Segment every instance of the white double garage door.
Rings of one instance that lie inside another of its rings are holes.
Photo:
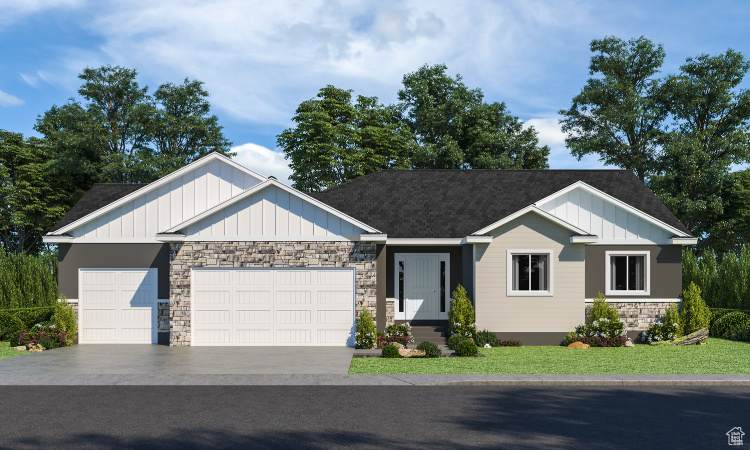
[[[202,346],[273,346],[306,345],[331,346],[353,345],[354,329],[355,272],[353,268],[279,269],[224,269],[202,268],[192,270],[191,319],[191,345]]]
[[[191,288],[192,292],[190,316],[191,345],[204,346],[240,346],[309,345],[332,346],[353,345],[354,325],[355,272],[353,268],[277,269],[244,268],[240,269],[224,269],[202,268],[191,270]],[[80,269],[79,274],[79,343],[157,343],[157,269]]]

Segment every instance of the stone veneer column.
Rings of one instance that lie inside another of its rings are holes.
[[[302,268],[327,267],[354,267],[356,276],[355,285],[356,300],[355,305],[357,314],[366,307],[377,320],[376,291],[376,263],[377,251],[376,244],[355,242],[187,242],[170,244],[170,292],[169,315],[170,346],[189,345],[191,340],[190,313],[191,288],[190,283],[190,269],[201,267],[224,267],[228,268],[253,267],[298,267]]]

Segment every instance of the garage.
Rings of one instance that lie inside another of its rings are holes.
[[[79,269],[79,344],[157,344],[157,269]]]
[[[191,271],[192,300],[191,305],[192,346],[337,346],[352,345],[354,320],[354,291],[355,270],[351,268],[307,268],[303,269],[281,268],[196,268]]]

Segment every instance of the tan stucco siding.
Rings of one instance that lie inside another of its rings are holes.
[[[581,244],[569,244],[570,231],[534,213],[529,213],[496,229],[492,234],[494,238],[491,244],[477,244],[475,256],[476,263],[475,282],[476,325],[479,330],[486,329],[495,332],[550,332],[573,331],[576,325],[585,321],[585,246]],[[507,296],[507,253],[509,249],[529,249],[552,250],[552,280],[553,296]]]

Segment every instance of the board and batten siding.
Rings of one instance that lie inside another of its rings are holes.
[[[666,245],[673,234],[629,212],[625,209],[608,200],[592,194],[581,188],[575,188],[570,191],[539,205],[539,208],[583,230],[604,240],[632,240],[636,239]]]
[[[187,227],[184,231],[187,238],[198,239],[212,236],[235,237],[272,238],[276,240],[287,237],[317,237],[344,236],[357,237],[365,231],[305,200],[275,186],[270,186],[220,210]]]
[[[475,244],[475,290],[476,325],[478,330],[486,329],[493,332],[569,332],[585,320],[585,246],[581,244],[569,244],[570,231],[534,213],[528,213],[499,227],[490,234],[495,238],[490,244]],[[506,288],[507,278],[507,253],[509,249],[527,249],[552,250],[552,278],[553,296],[508,296]]]
[[[215,160],[191,171],[163,186],[133,200],[114,210],[71,231],[71,235],[75,238],[152,238],[157,234],[181,223],[239,194],[262,181],[250,174],[219,160]]]

